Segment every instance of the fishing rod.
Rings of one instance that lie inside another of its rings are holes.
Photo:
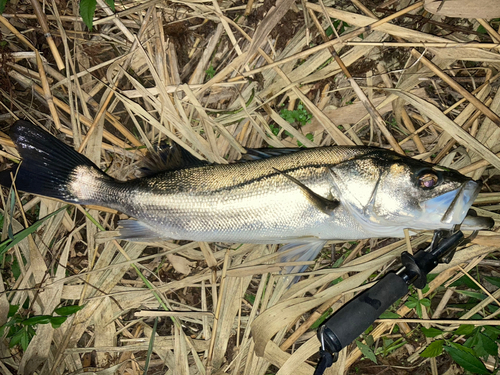
[[[401,254],[402,267],[397,271],[388,273],[372,287],[357,296],[346,304],[320,326],[317,335],[321,345],[319,352],[320,356],[314,375],[320,375],[338,359],[338,353],[358,337],[388,308],[395,302],[407,294],[410,285],[414,285],[416,288],[423,289],[427,282],[427,275],[440,263],[449,263],[453,257],[458,246],[468,243],[477,235],[477,230],[466,239],[458,226],[452,230],[441,230],[435,231],[430,245],[426,249],[418,251],[414,256],[406,251]]]

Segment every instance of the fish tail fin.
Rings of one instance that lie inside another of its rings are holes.
[[[21,164],[16,168],[0,172],[0,184],[4,186],[11,186],[13,175],[17,190],[49,197],[72,203],[89,204],[98,204],[94,196],[100,185],[114,180],[103,172],[90,160],[46,131],[28,121],[20,120],[15,122],[10,131],[10,135],[22,158]]]

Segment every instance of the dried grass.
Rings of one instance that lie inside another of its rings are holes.
[[[0,51],[2,109],[0,116],[4,132],[15,118],[26,118],[67,137],[69,142],[118,179],[130,178],[143,155],[167,136],[200,158],[224,164],[239,157],[246,147],[295,147],[298,141],[307,147],[337,144],[369,144],[392,148],[420,159],[434,160],[485,181],[489,193],[481,194],[476,203],[479,215],[490,216],[500,223],[500,142],[499,33],[482,19],[491,13],[494,1],[475,3],[456,0],[425,2],[425,9],[442,15],[423,14],[423,3],[389,2],[377,9],[368,9],[357,1],[319,4],[284,0],[275,5],[267,2],[153,1],[116,3],[116,15],[103,0],[98,1],[93,33],[86,32],[74,1],[63,8],[58,3],[31,1],[32,7],[9,4],[0,19],[3,44]],[[319,342],[309,327],[329,308],[336,310],[376,274],[380,276],[407,247],[405,240],[392,243],[377,241],[337,244],[337,255],[353,250],[336,269],[323,257],[302,280],[288,289],[285,277],[279,273],[286,264],[277,263],[276,246],[242,244],[225,250],[214,243],[121,243],[111,240],[119,213],[97,207],[78,207],[52,216],[39,231],[14,247],[4,261],[0,297],[0,320],[3,325],[10,305],[30,305],[22,311],[34,315],[51,314],[57,306],[79,304],[84,308],[57,329],[41,324],[26,352],[8,348],[8,340],[1,339],[1,373],[74,374],[92,370],[98,374],[143,374],[147,359],[150,374],[312,374]],[[498,268],[499,234],[490,232],[479,235],[474,245],[458,252],[451,264],[441,266],[426,295],[445,285],[448,291],[433,298],[442,300],[432,319],[439,319],[454,293],[448,282],[478,267],[482,273],[498,276],[491,264]],[[18,198],[10,221],[7,196],[1,196],[5,219],[1,239],[6,239],[9,222],[15,233],[62,206],[61,202],[25,195]],[[424,324],[453,326],[462,322],[457,319],[415,321],[413,312],[404,305],[397,310],[403,319],[380,321],[371,334],[375,339],[389,334],[396,323],[407,336],[419,336],[410,329]],[[300,101],[313,116],[313,121],[303,127],[286,122],[279,114],[282,104],[292,111]],[[361,354],[355,345],[345,349],[327,374],[350,373]],[[428,345],[421,339],[398,349],[398,360],[428,366],[418,354]],[[5,162],[19,158],[8,136],[2,132],[0,157]],[[500,296],[498,289],[490,290],[486,299],[460,318],[467,319]],[[412,247],[424,243],[430,236],[422,233],[411,240]],[[16,279],[11,270],[15,258],[21,270]],[[460,8],[459,20],[443,18]],[[332,17],[336,30],[330,37],[326,33]],[[483,317],[497,325],[496,314]],[[490,35],[476,33],[480,24]],[[146,355],[153,337],[152,355]],[[281,131],[274,135],[269,123]],[[343,281],[331,286],[340,276]]]

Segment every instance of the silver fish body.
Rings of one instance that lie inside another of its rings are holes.
[[[329,167],[368,151],[354,148],[322,148],[301,151],[277,157],[249,162],[223,165],[211,165],[166,172],[153,176],[121,183],[113,183],[112,194],[99,196],[96,200],[85,202],[108,206],[128,214],[145,223],[160,236],[175,239],[244,243],[280,243],[340,238],[364,238],[370,236],[344,206],[340,206],[333,215],[326,214],[316,207],[296,184],[274,169],[278,169],[300,181],[318,195],[338,200],[341,196],[335,191]],[[110,191],[108,182],[103,182],[103,191]]]
[[[53,197],[70,202],[98,205],[116,209],[138,220],[122,221],[121,238],[136,240],[162,238],[184,240],[244,243],[302,243],[324,241],[332,239],[357,239],[375,237],[404,237],[403,229],[449,229],[462,222],[480,189],[480,184],[452,170],[446,170],[379,148],[343,146],[307,149],[244,163],[184,166],[126,182],[120,182],[105,174],[86,158],[38,127],[25,121],[18,121],[10,132],[23,160],[16,182],[20,190]],[[0,182],[5,185],[5,176]]]

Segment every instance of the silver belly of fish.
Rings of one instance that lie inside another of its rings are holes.
[[[346,208],[340,206],[333,215],[326,214],[313,205],[298,186],[281,175],[277,174],[268,178],[235,187],[229,191],[224,189],[199,195],[192,192],[180,192],[170,195],[158,195],[144,189],[138,189],[130,195],[134,198],[128,205],[116,207],[145,223],[160,236],[175,239],[186,239],[198,241],[246,243],[267,243],[306,242],[321,239],[349,238],[353,239],[364,238],[368,235]],[[331,182],[327,171],[313,173],[314,177],[305,178],[304,173],[293,173],[316,194],[326,197],[338,198],[332,190]]]

